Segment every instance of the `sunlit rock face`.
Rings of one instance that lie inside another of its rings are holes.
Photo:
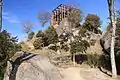
[[[69,27],[69,21],[68,23],[67,18],[66,18],[62,20],[58,26],[57,24],[54,26],[58,35],[59,36],[64,33],[68,33],[70,29],[69,30],[70,25]]]
[[[18,57],[12,62],[13,61],[8,62],[8,64],[6,72],[4,76],[4,80],[60,80],[60,75],[57,69],[54,65],[52,65],[49,58],[44,55],[39,54],[25,53],[23,54],[19,53],[22,54]]]
[[[110,52],[111,41],[111,37],[112,33],[111,34],[111,29],[107,29],[102,33],[101,40],[101,44],[105,51],[108,53]]]

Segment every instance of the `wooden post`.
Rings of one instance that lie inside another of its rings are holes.
[[[56,10],[56,23],[58,20],[58,15],[57,17],[58,13],[57,8]]]
[[[60,9],[57,9],[58,12],[57,16],[58,14],[58,25],[60,22]]]
[[[61,4],[60,11],[60,21],[62,21],[62,6]]]
[[[64,14],[63,16],[64,12],[63,14],[64,9],[63,11],[64,8],[62,4],[62,13],[61,11],[62,15],[62,21],[63,19]]]
[[[64,8],[64,4],[63,7],[63,19],[64,17],[64,12],[65,14]]]

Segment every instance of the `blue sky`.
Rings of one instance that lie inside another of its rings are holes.
[[[37,17],[38,13],[41,11],[49,11],[49,12],[53,10],[55,8],[60,4],[62,3],[65,4],[77,4],[82,10],[85,16],[89,13],[91,14],[95,14],[99,16],[101,18],[102,24],[102,29],[103,31],[108,22],[107,17],[108,19],[108,13],[107,0],[3,0],[3,8],[2,19],[2,23],[3,29],[9,30],[7,31],[9,32],[14,36],[18,36],[19,41],[21,41],[25,39],[25,36],[26,38],[24,31],[23,33],[23,29],[21,25],[21,21],[28,20],[30,20],[35,24],[33,28],[33,31],[37,31],[41,29],[41,25],[38,20]],[[120,0],[117,0],[117,9],[120,9]],[[47,24],[46,24],[44,29],[46,29],[48,27],[49,23]]]

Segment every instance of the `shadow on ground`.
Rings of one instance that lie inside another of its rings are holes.
[[[101,71],[109,76],[111,76],[111,66],[110,55],[106,54],[99,55],[93,54],[80,54],[75,56],[75,61],[79,64],[86,63],[90,66],[99,68],[100,70]],[[120,75],[120,62],[119,64],[120,58],[120,53],[119,55],[115,55],[116,63],[117,70],[117,74]]]

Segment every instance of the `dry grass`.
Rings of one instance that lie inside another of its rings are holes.
[[[27,44],[21,44],[22,48],[22,51],[29,51],[29,48]]]
[[[47,49],[39,50],[41,49],[36,50],[34,49],[29,52],[33,53],[46,54],[55,53],[55,51]]]

